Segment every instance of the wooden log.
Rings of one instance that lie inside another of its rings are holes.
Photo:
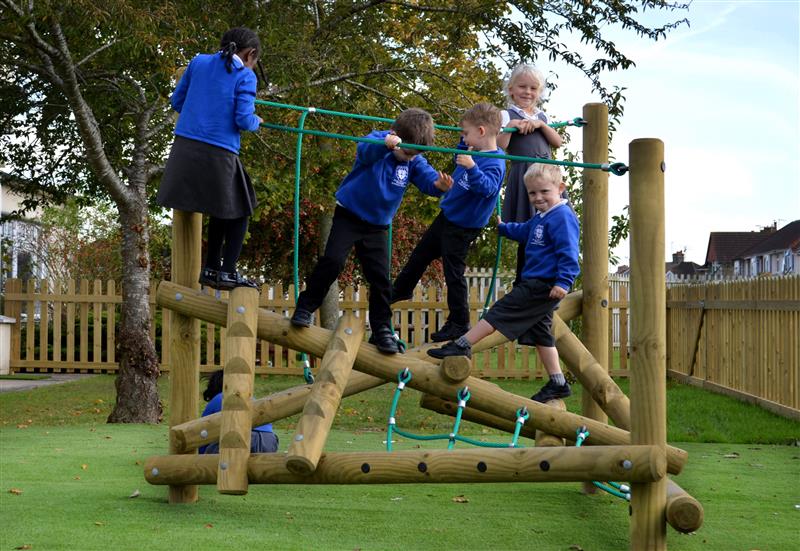
[[[536,447],[563,447],[565,444],[565,439],[559,436],[553,435],[540,430],[536,430],[535,435]],[[566,412],[566,406],[562,399],[554,399],[546,402],[546,405]],[[588,483],[594,487],[594,484]]]
[[[631,270],[630,289],[631,305],[631,438],[633,443],[664,448],[666,444],[666,309],[664,260],[665,256],[664,163],[664,143],[656,139],[638,139],[631,142],[629,149],[630,174],[629,178]],[[657,550],[666,548],[666,478],[652,483],[632,483],[631,549]]]
[[[663,477],[666,469],[663,452],[652,446],[605,446],[599,447],[470,449],[466,450],[415,450],[392,452],[344,452],[323,454],[314,473],[307,476],[291,473],[286,467],[286,458],[279,454],[253,454],[248,461],[248,477],[251,484],[361,484],[521,482],[553,482],[628,479],[644,482]],[[145,462],[144,478],[151,484],[214,484],[217,473],[213,456],[172,455],[152,457]]]
[[[582,174],[583,210],[582,224],[583,241],[582,287],[584,292],[582,316],[582,335],[585,346],[592,356],[601,360],[595,365],[607,373],[609,366],[606,362],[609,354],[608,339],[609,330],[608,309],[608,172],[594,169],[583,169]],[[582,116],[588,122],[583,128],[583,162],[596,163],[608,163],[608,106],[603,103],[584,104]],[[582,395],[582,415],[603,422],[608,421],[604,409],[595,401],[592,393],[585,391]],[[594,494],[598,490],[592,483],[585,483],[583,489],[586,494]]]
[[[363,340],[364,330],[364,323],[351,312],[345,312],[339,321],[322,359],[321,365],[297,426],[293,440],[289,447],[286,465],[290,472],[301,475],[309,475],[316,469],[350,374],[356,354]]]
[[[702,506],[699,501],[690,495],[671,479],[667,478],[666,521],[676,530],[683,533],[689,533],[697,531],[702,525],[704,517],[704,511]]]
[[[590,395],[595,403],[612,419],[617,426],[630,430],[630,402],[628,398],[609,375],[607,369],[600,364],[596,358],[572,332],[557,314],[553,319],[552,327],[559,355],[569,370],[580,382],[586,394]]]
[[[170,316],[169,325],[170,340],[161,346],[169,346],[170,375],[170,414],[169,423],[172,427],[197,417],[199,408],[199,385],[200,339],[199,321],[192,317],[175,312]],[[172,255],[171,278],[174,283],[193,289],[199,289],[198,276],[200,271],[201,257],[202,214],[173,210],[172,235]],[[182,486],[169,488],[169,503],[190,503],[196,501],[198,496],[197,487]],[[170,453],[181,453],[176,449],[170,448]]]
[[[260,399],[254,400],[252,404],[253,426],[258,426],[277,421],[301,412],[311,392],[312,385],[299,385]],[[193,420],[171,428],[170,433],[171,448],[177,450],[176,453],[185,453],[195,450],[199,447],[219,440],[222,412]],[[368,375],[352,371],[343,393],[344,397],[356,394],[387,383],[387,381]]]
[[[498,416],[513,418],[517,409],[524,406],[533,414],[533,424],[549,433],[568,438],[573,436],[578,427],[585,425],[592,434],[593,445],[626,445],[630,443],[630,436],[628,432],[572,413],[555,410],[537,402],[504,391],[494,384],[472,377],[460,384],[449,383],[442,378],[436,365],[401,354],[391,356],[380,353],[373,345],[365,344],[359,348],[354,368],[360,371],[393,382],[401,370],[407,367],[412,372],[412,379],[408,386],[447,399],[452,397],[465,384],[470,387],[471,397],[470,406]],[[263,339],[317,356],[322,356],[331,332],[322,328],[312,327],[299,329],[292,327],[288,319],[262,309],[259,313],[258,336]],[[157,300],[160,305],[215,323],[224,323],[225,302],[165,281],[159,285]],[[686,460],[686,452],[670,446],[667,450],[668,471],[674,474],[679,473]]]
[[[250,449],[252,425],[252,413],[251,406],[254,382],[256,346],[257,346],[256,334],[259,294],[256,288],[238,287],[231,290],[228,308],[223,387],[221,434],[219,442],[217,489],[221,494],[242,495],[248,492],[247,461],[250,455]]]
[[[465,356],[451,356],[445,358],[440,365],[440,370],[444,379],[452,383],[458,383],[463,381],[469,377],[471,370],[471,360]]]

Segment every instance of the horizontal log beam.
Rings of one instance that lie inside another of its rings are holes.
[[[663,451],[651,446],[604,446],[592,447],[446,450],[416,450],[393,452],[347,452],[323,454],[314,472],[305,476],[291,473],[286,466],[286,457],[282,454],[254,454],[248,461],[249,484],[375,484],[420,483],[543,482],[583,481],[617,479],[642,482],[657,480],[665,476],[666,468]],[[215,484],[217,475],[217,455],[171,455],[151,457],[145,463],[144,474],[147,481],[153,485]]]

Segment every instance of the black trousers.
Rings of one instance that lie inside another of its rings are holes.
[[[372,330],[390,326],[392,312],[390,307],[391,287],[389,275],[388,242],[388,227],[371,224],[362,220],[345,208],[337,205],[334,214],[332,226],[323,255],[306,281],[306,289],[299,295],[297,307],[313,312],[320,307],[328,290],[343,269],[350,251],[355,247],[356,255],[369,286],[369,317]]]
[[[414,249],[409,259],[394,282],[392,292],[392,297],[404,297],[412,294],[415,287],[432,261],[441,257],[447,289],[447,299],[449,312],[448,321],[460,325],[467,325],[469,321],[468,292],[467,284],[464,274],[466,266],[466,257],[470,246],[480,233],[481,228],[465,228],[449,222],[441,211]]]

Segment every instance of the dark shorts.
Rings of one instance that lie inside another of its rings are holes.
[[[277,452],[279,443],[278,437],[275,433],[258,431],[253,430],[251,433],[251,444],[250,453],[272,453]],[[216,442],[206,446],[201,453],[208,454],[219,454],[219,444]]]
[[[524,281],[514,287],[511,293],[504,296],[493,305],[483,318],[498,331],[511,341],[518,340],[520,344],[552,347],[556,344],[551,330],[553,312],[557,306],[560,300],[550,298],[549,294],[553,284],[536,279]]]

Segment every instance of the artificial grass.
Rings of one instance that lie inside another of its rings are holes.
[[[40,380],[49,379],[52,377],[50,375],[38,374],[33,374],[22,373],[18,374],[12,374],[0,375],[0,380]]]
[[[0,395],[0,507],[6,519],[0,529],[1,549],[164,549],[205,548],[332,549],[625,549],[629,544],[628,504],[606,494],[585,497],[576,483],[521,484],[328,486],[251,486],[248,496],[221,496],[211,487],[202,488],[199,503],[168,506],[166,488],[147,485],[142,475],[145,458],[167,453],[167,426],[104,424],[113,404],[113,376],[90,376],[75,382]],[[790,549],[795,544],[800,513],[795,507],[800,483],[800,448],[775,445],[800,440],[800,424],[748,405],[692,387],[668,383],[668,440],[689,452],[689,463],[675,480],[704,505],[705,523],[696,535],[681,535],[668,528],[668,545],[674,549]],[[385,424],[394,385],[386,385],[343,400],[326,450],[385,450]],[[418,391],[406,389],[397,417],[399,426],[415,432],[447,432],[453,420],[418,408]],[[258,397],[301,383],[297,377],[272,377],[255,382]],[[527,397],[542,383],[527,381],[497,381],[504,389]],[[510,436],[465,422],[462,432],[505,443]],[[274,423],[286,451],[296,416]],[[580,388],[566,403],[571,411],[580,409]],[[418,442],[399,439],[395,450],[415,448]],[[166,378],[159,383],[168,414]],[[442,449],[446,445],[435,441],[422,446]],[[693,443],[686,439],[723,443]],[[627,380],[619,383],[627,391]]]

